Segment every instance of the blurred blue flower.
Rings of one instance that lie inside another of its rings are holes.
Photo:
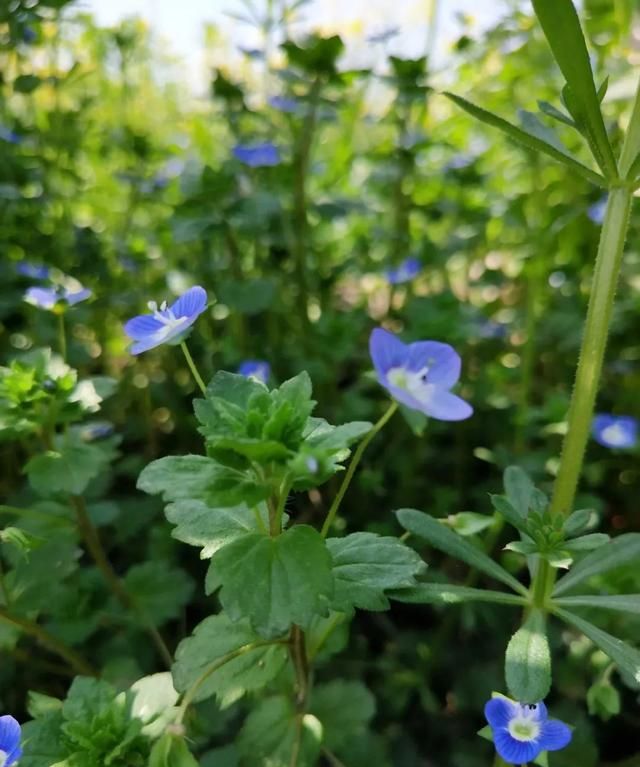
[[[83,426],[81,432],[81,437],[83,441],[88,442],[105,438],[112,435],[114,431],[114,427],[112,423],[106,422],[100,422],[88,423]]]
[[[572,739],[571,729],[564,723],[559,720],[549,719],[547,709],[543,701],[536,704],[521,704],[501,695],[496,695],[486,705],[484,710],[485,716],[492,730],[495,748],[502,759],[509,764],[523,765],[533,761],[542,751],[556,751],[565,748]]]
[[[392,267],[385,270],[384,275],[388,282],[393,285],[405,283],[414,279],[421,272],[421,265],[419,259],[415,257],[409,257],[402,262],[398,267]]]
[[[400,26],[390,26],[375,33],[371,34],[366,37],[366,41],[373,44],[383,44],[388,42],[400,33]]]
[[[16,145],[22,143],[22,138],[21,136],[5,126],[0,125],[0,140]]]
[[[74,305],[89,298],[92,294],[91,290],[80,286],[74,289],[57,286],[50,287],[34,287],[28,288],[24,295],[24,301],[42,309],[51,310],[64,302],[70,306]]]
[[[299,109],[299,102],[294,98],[282,96],[273,96],[268,99],[268,102],[271,107],[285,113],[296,113]]]
[[[245,360],[239,367],[237,372],[241,375],[249,378],[253,378],[266,384],[270,377],[271,371],[269,363],[259,360]]]
[[[603,223],[605,215],[607,203],[607,197],[605,196],[588,207],[587,214],[591,221],[599,225]]]
[[[22,756],[22,749],[20,748],[21,728],[16,719],[9,715],[0,716],[0,764],[3,767],[10,767]]]
[[[25,25],[22,30],[22,39],[24,43],[29,44],[35,41],[37,34],[35,30],[30,26]]]
[[[433,341],[427,341],[405,344],[391,333],[381,328],[375,328],[370,335],[370,352],[379,383],[388,390],[392,397],[402,404],[439,420],[454,421],[466,419],[472,415],[473,409],[469,404],[448,390],[460,380],[461,358],[451,346]]]
[[[207,293],[201,286],[196,286],[189,289],[168,308],[165,300],[159,308],[156,302],[150,301],[148,306],[152,313],[134,317],[124,325],[124,332],[135,342],[131,347],[130,352],[135,355],[169,342],[179,343],[184,337],[185,332],[206,308],[207,304]]]
[[[264,143],[249,145],[236,145],[233,149],[233,155],[241,162],[250,167],[255,167],[274,166],[280,164],[280,157],[278,149],[273,143],[266,142]]]
[[[256,48],[246,48],[242,46],[238,46],[238,50],[243,54],[249,58],[256,60],[260,60],[264,59],[265,55],[263,50]]]
[[[600,444],[606,447],[613,448],[631,448],[635,446],[637,442],[638,430],[638,420],[630,416],[617,416],[606,414],[596,414],[592,423],[592,434],[595,440]]]
[[[47,266],[35,264],[24,259],[16,264],[16,269],[17,273],[23,276],[28,277],[33,279],[44,280],[48,279],[50,274],[50,270]]]

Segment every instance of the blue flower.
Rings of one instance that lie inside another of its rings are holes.
[[[22,754],[22,749],[20,748],[21,728],[18,722],[11,715],[5,715],[0,717],[0,764],[3,767],[10,767],[19,759]]]
[[[264,143],[248,145],[236,145],[233,149],[233,153],[236,159],[250,167],[257,167],[274,166],[280,164],[280,158],[278,148],[272,143],[266,142]]]
[[[415,257],[409,257],[402,262],[398,267],[387,268],[384,272],[385,277],[391,285],[406,283],[414,279],[421,272],[421,265],[419,260]]]
[[[89,298],[92,294],[91,290],[80,286],[72,288],[68,288],[57,286],[50,287],[32,287],[27,290],[24,295],[24,300],[29,303],[39,308],[49,310],[53,310],[60,304],[64,302],[70,306],[74,305]]]
[[[124,325],[124,332],[135,342],[131,347],[131,353],[136,355],[165,343],[171,342],[178,343],[183,339],[185,331],[192,325],[200,314],[207,308],[207,295],[205,290],[199,286],[191,287],[168,308],[165,300],[158,309],[156,302],[150,301],[148,305],[152,313],[134,317]]]
[[[22,143],[22,137],[16,133],[12,130],[0,124],[0,140],[16,145]]]
[[[472,415],[473,409],[466,401],[448,391],[460,378],[461,358],[452,347],[446,344],[433,341],[427,341],[405,344],[391,333],[381,328],[375,328],[370,335],[370,352],[379,381],[398,402],[412,409],[418,410],[433,418],[448,421],[456,421],[466,419]]]
[[[299,104],[297,100],[293,98],[282,96],[273,96],[268,99],[268,102],[271,107],[279,111],[287,113],[296,113],[299,109]]]
[[[592,423],[592,434],[595,440],[600,444],[606,447],[613,448],[631,448],[635,446],[637,442],[638,430],[638,420],[630,416],[617,416],[606,414],[596,414]]]
[[[599,225],[603,223],[605,215],[607,203],[607,197],[605,196],[588,207],[587,214],[591,221]]]
[[[28,261],[21,261],[17,263],[16,268],[17,273],[23,276],[28,277],[33,279],[44,280],[48,279],[50,274],[50,270],[47,266],[35,264]]]
[[[509,764],[524,765],[534,760],[542,751],[557,751],[567,746],[572,738],[571,729],[563,722],[548,718],[547,708],[543,702],[535,704],[521,704],[501,695],[496,695],[486,705],[484,710],[485,716],[492,730],[495,748],[502,759]]]
[[[237,373],[246,377],[255,379],[266,384],[271,374],[271,371],[269,363],[259,360],[245,360],[239,367]]]

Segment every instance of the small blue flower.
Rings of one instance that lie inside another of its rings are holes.
[[[484,710],[485,716],[492,730],[495,748],[502,759],[509,764],[523,765],[533,761],[542,751],[555,751],[565,748],[572,740],[572,731],[567,725],[559,720],[549,719],[546,706],[542,701],[536,704],[521,704],[501,695],[496,695],[486,705]]]
[[[274,166],[280,164],[280,157],[278,148],[272,143],[266,142],[262,143],[249,145],[236,145],[233,149],[233,153],[236,159],[250,167],[261,167]]]
[[[9,715],[0,716],[0,764],[3,767],[10,767],[19,759],[22,754],[22,749],[20,748],[21,728],[16,719]]]
[[[20,144],[23,140],[21,136],[5,126],[0,125],[0,140],[16,145]]]
[[[134,317],[124,325],[124,332],[135,342],[131,347],[131,353],[136,355],[165,343],[173,342],[178,343],[183,339],[185,331],[192,325],[200,314],[205,311],[207,304],[207,293],[201,286],[194,286],[187,291],[168,307],[165,300],[159,308],[155,301],[151,301],[147,304],[152,313]]]
[[[296,113],[299,109],[299,102],[293,98],[282,96],[273,96],[268,99],[268,102],[271,107],[279,111],[286,113]]]
[[[82,441],[89,442],[102,439],[111,436],[114,432],[114,428],[113,424],[106,422],[95,422],[86,424],[82,427],[81,434]]]
[[[28,288],[24,295],[24,300],[29,303],[39,308],[47,310],[53,310],[60,304],[64,302],[70,306],[74,305],[89,298],[92,294],[91,290],[80,286],[76,288],[68,288],[57,286],[50,287],[34,287]]]
[[[605,215],[607,203],[607,198],[606,196],[589,206],[587,210],[587,214],[591,221],[599,225],[603,223]]]
[[[255,379],[265,384],[266,384],[270,377],[271,371],[269,363],[259,360],[245,360],[239,367],[237,373],[246,377]]]
[[[461,358],[450,345],[433,341],[427,341],[405,344],[391,333],[381,328],[375,328],[370,335],[370,352],[379,381],[398,402],[412,409],[418,410],[433,418],[448,421],[456,421],[466,419],[472,415],[473,409],[467,402],[449,391],[459,380],[461,368]]]
[[[421,264],[418,258],[414,257],[409,257],[402,262],[398,267],[394,267],[384,270],[384,276],[391,285],[406,283],[414,279],[421,272]]]
[[[596,414],[592,423],[592,434],[595,440],[600,444],[606,447],[613,448],[631,448],[635,446],[637,442],[638,432],[638,420],[630,416],[617,416],[606,414]]]
[[[35,41],[37,37],[36,31],[32,27],[24,25],[22,32],[22,39],[24,43],[29,44]]]
[[[50,270],[47,266],[35,264],[28,261],[24,260],[17,263],[16,268],[17,273],[23,276],[28,277],[33,279],[44,280],[48,279],[50,274]]]

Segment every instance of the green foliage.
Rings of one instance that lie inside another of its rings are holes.
[[[553,596],[558,596],[563,594],[597,575],[601,575],[635,560],[640,556],[640,533],[628,533],[615,538],[586,556],[579,562],[564,576],[559,580],[554,589]]]
[[[507,647],[505,658],[505,674],[507,687],[512,697],[519,702],[532,704],[545,699],[551,686],[551,658],[549,645],[545,630],[545,622],[543,614],[537,610],[533,610],[522,626],[512,637]]]
[[[282,670],[287,660],[287,649],[281,644],[266,643],[251,628],[247,619],[232,622],[225,613],[207,618],[196,627],[192,635],[181,642],[176,653],[173,675],[175,686],[182,693],[197,685],[193,700],[200,701],[215,695],[222,708],[228,707],[249,692],[259,691],[270,683]]]
[[[365,733],[375,713],[375,701],[371,693],[362,683],[354,681],[336,680],[323,685],[319,685],[314,689],[310,709],[322,725],[323,745],[331,751],[340,754],[349,743]]]

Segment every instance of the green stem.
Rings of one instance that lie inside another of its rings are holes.
[[[358,446],[350,463],[341,485],[336,495],[325,520],[321,532],[322,536],[326,537],[338,511],[342,500],[350,484],[356,469],[368,445],[376,435],[390,419],[397,409],[398,405],[394,400],[383,415],[367,434]]]
[[[200,375],[191,355],[185,341],[181,341],[180,345],[188,365],[195,380],[203,395],[206,395],[206,387],[201,376]]]
[[[632,194],[628,188],[615,188],[610,191],[596,260],[591,293],[582,344],[568,418],[568,429],[563,445],[559,469],[551,504],[552,513],[567,514],[571,512],[589,434],[602,366],[629,218]]]
[[[289,639],[279,640],[262,640],[246,644],[228,653],[208,666],[185,693],[175,719],[176,724],[182,723],[189,707],[192,703],[200,688],[209,677],[219,669],[231,661],[261,647],[279,644],[289,644]]]
[[[0,620],[13,626],[33,637],[42,645],[66,661],[77,674],[88,676],[97,676],[96,672],[85,659],[81,657],[78,653],[50,634],[36,623],[20,616],[14,615],[3,607],[0,607]]]
[[[67,353],[66,332],[64,318],[64,313],[60,312],[58,315],[58,330],[59,342],[60,354],[64,362],[67,358]]]

